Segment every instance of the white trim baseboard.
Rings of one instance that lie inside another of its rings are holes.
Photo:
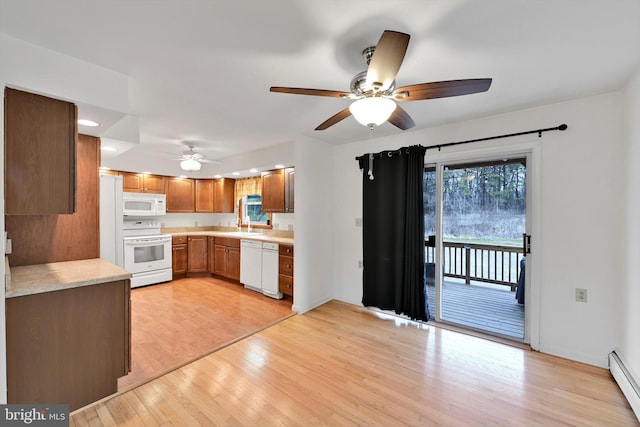
[[[626,398],[639,421],[640,421],[640,388],[636,380],[625,365],[622,357],[615,350],[609,354],[609,370],[619,386]]]

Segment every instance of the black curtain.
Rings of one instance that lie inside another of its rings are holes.
[[[376,307],[386,310],[393,310],[398,314],[405,314],[412,319],[425,321],[429,319],[428,305],[426,299],[424,269],[424,224],[423,201],[423,175],[425,146],[412,146],[393,151],[387,151],[373,155],[366,154],[358,158],[363,174],[363,306]]]

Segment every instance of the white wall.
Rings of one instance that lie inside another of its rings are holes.
[[[2,52],[2,66],[4,70],[7,85],[37,93],[74,102],[90,104],[98,107],[119,112],[128,113],[129,109],[129,81],[127,76],[69,56],[16,39],[5,34],[0,34],[0,52]]]
[[[636,381],[640,381],[640,334],[637,329],[640,324],[640,273],[638,269],[638,261],[640,257],[640,174],[638,173],[640,161],[640,67],[628,83],[623,93],[623,140],[624,148],[623,153],[625,174],[622,181],[627,186],[624,195],[627,204],[625,230],[621,244],[624,256],[624,265],[622,271],[619,307],[622,327],[619,348],[621,355]]]
[[[621,161],[621,93],[614,93],[518,111],[403,134],[399,136],[370,140],[336,147],[334,151],[334,298],[360,305],[362,294],[362,272],[356,265],[362,257],[362,230],[355,225],[355,218],[362,217],[361,175],[354,157],[367,153],[416,144],[429,145],[568,124],[569,130],[545,133],[540,140],[540,241],[533,244],[539,251],[539,279],[530,285],[538,287],[540,298],[539,350],[545,352],[600,366],[607,366],[607,354],[618,342],[619,319],[617,315],[616,300],[620,287],[623,250],[621,244],[624,199],[616,189],[623,177],[619,166]],[[528,136],[455,147],[461,152],[484,146],[509,146],[532,138]],[[589,295],[589,303],[577,303],[574,298],[575,287],[587,288]]]
[[[294,231],[295,219],[295,213],[272,213],[272,225],[274,230],[289,231]]]
[[[332,215],[333,211],[333,147],[323,142],[310,138],[302,137],[295,141],[295,163],[296,167],[295,188],[295,207],[294,226],[295,230],[294,281],[294,299],[293,310],[303,313],[331,299],[333,295],[332,283],[333,259],[333,237],[331,231],[333,227]]]
[[[235,213],[168,213],[165,215],[158,218],[160,220],[162,229],[163,228],[192,227],[213,226],[234,227],[237,223]]]

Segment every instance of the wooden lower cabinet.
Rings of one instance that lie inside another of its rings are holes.
[[[214,274],[233,280],[238,281],[240,280],[240,239],[232,238],[224,238],[216,237],[214,244]]]
[[[281,245],[279,247],[279,291],[285,295],[293,297],[293,274],[294,250],[292,245]]]
[[[188,258],[187,267],[187,273],[204,273],[208,271],[208,261],[207,236],[188,236],[187,260]]]
[[[187,267],[188,261],[187,257],[188,251],[187,236],[173,236],[172,241],[172,270],[173,278],[182,277],[186,275],[187,271]]]
[[[215,238],[211,236],[207,239],[208,253],[207,271],[212,274],[215,274]]]
[[[8,403],[50,404],[54,403],[69,404],[70,412],[118,391],[117,379],[130,371],[131,354],[130,343],[131,322],[130,311],[130,280],[118,281],[6,299],[7,365],[7,377]]]

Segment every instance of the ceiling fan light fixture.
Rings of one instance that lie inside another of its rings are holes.
[[[182,170],[189,171],[199,171],[201,168],[201,163],[194,159],[187,159],[180,162],[180,166]]]
[[[366,97],[356,101],[349,106],[349,110],[358,122],[365,126],[378,126],[386,121],[396,109],[396,104],[392,99],[381,97]]]

